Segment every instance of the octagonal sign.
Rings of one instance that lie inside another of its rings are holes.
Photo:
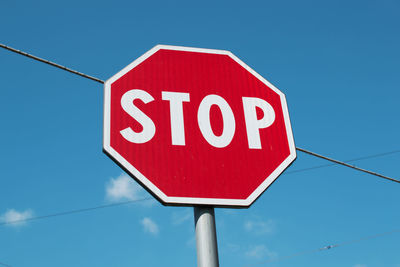
[[[249,207],[296,158],[295,148],[286,101],[284,94],[231,53],[229,51],[158,45],[130,64],[111,78],[105,83],[104,132],[103,148],[105,152],[143,186],[164,204],[171,205],[205,205]]]

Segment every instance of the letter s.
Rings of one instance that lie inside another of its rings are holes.
[[[143,129],[141,132],[135,132],[129,127],[125,129],[120,131],[121,134],[127,141],[138,144],[145,143],[152,139],[155,134],[156,129],[153,121],[145,114],[133,104],[134,99],[139,99],[146,104],[154,100],[154,98],[150,94],[145,91],[138,89],[134,89],[127,92],[122,96],[121,101],[121,105],[125,112],[127,113],[139,123],[142,125]]]

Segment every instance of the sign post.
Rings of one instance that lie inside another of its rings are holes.
[[[214,207],[226,207],[247,208],[261,195],[296,158],[296,152],[285,95],[229,51],[173,46],[157,45],[106,81],[104,87],[104,112],[103,151],[164,205],[193,206],[194,210],[197,242],[198,262],[199,266],[218,266],[218,257],[215,226]]]
[[[216,231],[215,218],[214,208],[207,206],[194,206],[195,229],[196,235],[197,259],[197,267],[219,267],[218,251]]]

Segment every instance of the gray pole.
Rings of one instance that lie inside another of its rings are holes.
[[[216,232],[215,219],[214,208],[209,206],[194,206],[195,229],[196,235],[197,257],[197,261],[198,267],[219,267],[218,253]]]

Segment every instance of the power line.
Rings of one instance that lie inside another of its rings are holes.
[[[395,182],[400,183],[400,180],[395,179],[381,174],[364,169],[349,164],[342,161],[340,161],[321,155],[314,152],[309,151],[301,148],[296,147],[297,150],[319,158],[333,162],[337,164],[345,166],[359,171],[363,172],[382,178]]]
[[[100,83],[104,83],[104,81],[98,78],[82,73],[53,62],[39,57],[33,55],[14,48],[8,46],[0,43],[0,47],[1,47],[8,50],[13,52],[27,57],[41,62],[55,67],[69,72],[80,76],[86,78]]]
[[[145,198],[141,199],[129,201],[110,204],[93,207],[63,212],[47,215],[35,217],[31,217],[31,218],[7,222],[0,223],[0,226],[12,224],[29,221],[31,220],[35,220],[53,217],[66,215],[94,210],[99,209],[112,207],[124,205],[133,203],[153,199],[151,198]],[[347,162],[363,160],[373,158],[385,156],[392,154],[399,153],[400,150],[395,150],[393,151],[376,154],[361,157],[352,159],[347,161]],[[313,169],[327,167],[337,165],[334,163],[328,164],[311,167],[292,171],[288,171],[283,174],[290,174],[304,171],[308,171]],[[0,264],[1,266],[1,261]]]
[[[141,199],[129,201],[110,204],[87,208],[63,212],[47,215],[35,217],[31,217],[31,218],[7,222],[0,223],[0,226],[12,224],[34,220],[42,219],[46,218],[66,215],[94,210],[99,209],[111,207],[124,205],[133,203],[153,199],[151,198],[145,198]],[[385,156],[392,154],[399,153],[400,150],[395,150],[393,151],[376,154],[361,157],[352,159],[347,161],[347,162],[363,160],[373,158]],[[304,171],[308,171],[313,169],[327,167],[337,165],[334,163],[328,164],[311,167],[292,171],[288,171],[283,174],[290,174]]]
[[[103,80],[74,70],[61,65],[39,57],[33,55],[11,47],[0,43],[0,47],[6,49],[10,51],[30,58],[50,65],[69,72],[80,76],[103,84],[104,82]],[[316,157],[336,163],[350,168],[376,176],[382,178],[395,182],[400,183],[400,181],[390,177],[382,175],[378,173],[367,170],[348,164],[347,163],[330,158],[321,155],[301,148],[296,147],[296,149],[300,151]]]
[[[374,158],[386,156],[393,154],[399,153],[400,151],[400,150],[395,150],[393,151],[376,154],[361,157],[350,159],[343,162],[347,162],[345,163],[357,161]],[[335,163],[329,163],[327,164],[323,164],[295,170],[290,171],[286,171],[282,174],[290,174],[307,171],[315,169],[329,167],[338,165]]]
[[[1,267],[2,266],[11,267],[13,266],[0,262]]]
[[[332,249],[333,248],[338,248],[336,247],[357,243],[368,240],[388,235],[400,232],[400,229],[395,229],[393,230],[379,233],[362,237],[355,239],[350,240],[339,243],[334,244],[325,246],[317,249],[313,249],[307,250],[302,251],[277,258],[264,261],[260,262],[250,265],[246,265],[246,267],[265,264],[273,262],[277,262],[304,255]]]
[[[72,214],[79,213],[101,209],[119,206],[135,203],[152,199],[154,199],[150,197],[139,199],[109,204],[92,207],[79,209],[68,211],[56,213],[51,214],[47,215],[32,217],[26,219],[22,219],[13,221],[4,222],[0,223],[0,226],[8,225],[18,223],[36,220],[67,215]]]

